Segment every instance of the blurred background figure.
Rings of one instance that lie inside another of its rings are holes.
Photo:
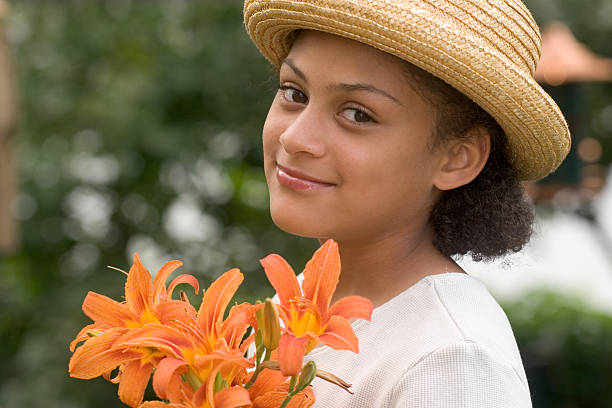
[[[125,277],[105,265],[127,269],[136,250],[152,273],[170,258],[185,261],[180,273],[196,274],[203,286],[231,267],[239,267],[247,276],[236,301],[259,299],[272,295],[258,261],[269,253],[281,253],[298,271],[319,244],[279,232],[269,219],[267,189],[263,172],[260,142],[262,125],[278,83],[242,27],[242,0],[188,2],[184,0],[139,2],[131,0],[0,1],[0,408],[28,407],[63,408],[119,408],[115,386],[103,380],[85,381],[68,378],[69,342],[88,321],[79,308],[89,289],[120,300]],[[503,305],[515,329],[536,408],[612,407],[612,184],[609,177],[612,160],[612,86],[609,60],[612,56],[612,2],[608,0],[524,0],[543,30],[543,55],[537,76],[566,114],[574,140],[571,155],[562,168],[547,179],[526,186],[534,202],[537,216],[536,235],[524,251],[495,264],[473,263],[468,256],[459,261],[468,272],[481,278]]]

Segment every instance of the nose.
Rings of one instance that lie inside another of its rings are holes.
[[[326,147],[324,137],[326,133],[322,115],[315,110],[311,105],[309,105],[291,118],[293,119],[280,135],[279,140],[281,145],[286,152],[292,155],[296,155],[302,153],[316,157],[324,156]]]

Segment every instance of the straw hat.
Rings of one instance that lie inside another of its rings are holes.
[[[509,143],[509,157],[520,179],[531,180],[542,178],[557,168],[569,151],[571,142],[568,127],[560,110],[552,99],[532,78],[541,50],[541,40],[538,28],[532,16],[520,0],[245,0],[244,15],[246,28],[253,41],[263,55],[277,67],[288,54],[294,37],[291,33],[297,29],[309,29],[322,31],[362,42],[403,59],[437,76],[468,96],[494,117],[506,133]]]

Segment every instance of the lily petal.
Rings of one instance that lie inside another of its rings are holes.
[[[329,320],[324,333],[318,337],[319,341],[335,349],[340,349],[349,350],[358,353],[358,340],[349,322],[345,318],[338,316],[331,316]]]
[[[330,239],[325,242],[315,253],[304,269],[304,280],[302,284],[303,293],[305,298],[310,299],[318,306],[323,322],[327,317],[327,312],[332,296],[335,291],[339,279],[340,271],[340,258],[337,243]]]
[[[177,321],[187,321],[185,322],[195,321],[196,311],[192,305],[186,302],[177,300],[172,300],[161,303],[157,308],[157,312],[160,317],[161,324],[168,324]]]
[[[302,362],[304,354],[305,354],[307,345],[310,340],[309,336],[297,337],[287,333],[282,335],[279,341],[278,356],[281,374],[285,376],[294,376],[298,374],[302,368]]]
[[[185,408],[186,406],[182,404],[168,404],[164,402],[160,401],[147,401],[138,406],[138,408]]]
[[[213,367],[217,371],[226,370],[221,373],[225,375],[227,371],[235,371],[252,367],[253,365],[250,360],[246,358],[240,350],[233,349],[235,350],[219,348],[208,354],[199,354],[195,356],[192,366],[200,371],[204,371],[208,368]],[[214,376],[212,371],[209,375],[214,381]]]
[[[187,373],[187,367],[178,369],[175,373],[175,376],[171,377],[168,383],[167,400],[173,402],[177,402],[185,404],[185,408],[201,408],[189,404],[189,401],[192,401],[195,392],[191,385],[182,378],[182,374]]]
[[[255,333],[251,333],[247,338],[243,340],[239,348],[243,355],[246,355],[250,347],[253,343],[255,339]],[[253,359],[256,357],[254,355],[250,357]]]
[[[74,352],[77,344],[83,341],[90,339],[92,337],[87,333],[91,330],[99,329],[104,330],[108,328],[107,326],[103,326],[97,323],[93,323],[86,326],[79,332],[75,338],[70,344],[70,352]]]
[[[295,273],[289,264],[281,257],[275,254],[272,254],[260,260],[270,284],[274,287],[279,298],[283,308],[289,308],[289,299],[296,297],[301,297],[302,293]]]
[[[273,391],[254,399],[252,408],[278,408],[287,395],[287,391]],[[294,396],[290,401],[286,407],[289,408],[307,408],[313,405],[315,401],[315,397],[310,386],[308,388]]]
[[[118,302],[106,296],[89,291],[83,303],[82,308],[83,312],[95,322],[102,323],[112,327],[124,327],[129,320],[139,320],[136,316],[132,314],[126,305]]]
[[[355,318],[366,320],[370,320],[373,308],[371,301],[366,298],[358,296],[348,296],[339,300],[332,305],[328,312],[329,316],[340,316],[346,318],[346,319]]]
[[[124,334],[126,329],[111,329],[105,333],[91,338],[78,348],[71,358],[69,364],[69,368],[70,376],[83,379],[89,379],[97,377],[106,373],[114,369],[122,363],[140,358],[141,354],[135,351],[121,349],[113,350],[112,348],[119,338]]]
[[[256,398],[262,396],[267,393],[277,391],[279,386],[285,382],[287,378],[280,373],[279,371],[270,369],[265,369],[259,373],[256,380],[253,384],[249,389],[249,393],[254,401],[256,401]]]
[[[187,274],[183,274],[175,278],[171,283],[168,289],[168,298],[171,298],[174,288],[179,284],[187,284],[193,287],[196,294],[199,292],[199,283],[197,279],[192,275]]]
[[[236,365],[236,361],[225,360],[215,365],[214,369],[210,373],[206,381],[195,394],[193,400],[198,407],[202,405],[203,397],[205,397],[208,403],[215,407],[215,403],[217,400],[215,398],[214,385],[217,375],[220,374],[227,380],[230,385],[233,381],[233,378],[227,378],[228,371],[234,371]],[[248,404],[250,406],[250,398]],[[197,364],[197,357],[196,359],[196,366]],[[230,406],[234,408],[234,405]]]
[[[168,278],[172,272],[182,265],[181,261],[174,260],[166,263],[162,266],[156,275],[153,284],[153,295],[154,308],[161,301],[165,300],[166,294],[165,282]]]
[[[190,349],[194,347],[189,337],[178,329],[168,326],[156,324],[149,324],[139,328],[132,329],[112,347],[116,349],[137,347],[147,347],[154,348],[179,358],[183,356],[183,350]]]
[[[118,394],[121,401],[126,404],[132,407],[138,406],[142,401],[143,396],[151,375],[152,368],[152,364],[142,364],[139,360],[135,360],[125,365],[121,374],[121,380],[119,384]]]
[[[152,307],[153,285],[151,275],[141,262],[137,252],[134,255],[134,263],[130,269],[125,286],[125,296],[127,305],[132,312],[138,316],[141,316],[142,312],[151,305]]]
[[[215,408],[235,408],[247,406],[251,406],[251,400],[248,391],[244,388],[240,386],[235,386],[233,387],[225,388],[219,391],[214,394],[214,398]]]
[[[230,310],[228,317],[219,325],[219,336],[224,338],[230,348],[234,348],[238,346],[242,340],[246,331],[249,326],[254,326],[255,322],[254,315],[257,306],[245,302],[239,305],[233,306]]]
[[[206,383],[201,386],[196,391],[193,395],[191,401],[193,405],[193,406],[198,407],[198,408],[203,406],[207,399],[207,392],[208,388]]]
[[[158,397],[164,399],[168,399],[168,392],[169,384],[171,379],[179,369],[186,367],[187,363],[183,360],[168,357],[161,360],[158,365],[153,376],[153,388]],[[184,369],[180,371],[185,371]]]
[[[243,276],[238,269],[234,268],[226,272],[215,281],[211,285],[204,295],[197,317],[198,325],[204,330],[206,334],[214,334],[216,324],[222,320],[226,308],[237,289],[243,281]]]

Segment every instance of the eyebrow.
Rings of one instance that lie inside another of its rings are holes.
[[[352,84],[342,83],[335,83],[327,86],[326,89],[330,91],[334,90],[357,91],[366,91],[379,94],[402,106],[404,105],[396,98],[385,91],[375,87],[369,84],[359,83]],[[307,79],[305,75],[289,58],[285,58],[281,63],[281,65],[284,64],[288,65],[299,77],[307,83]]]

